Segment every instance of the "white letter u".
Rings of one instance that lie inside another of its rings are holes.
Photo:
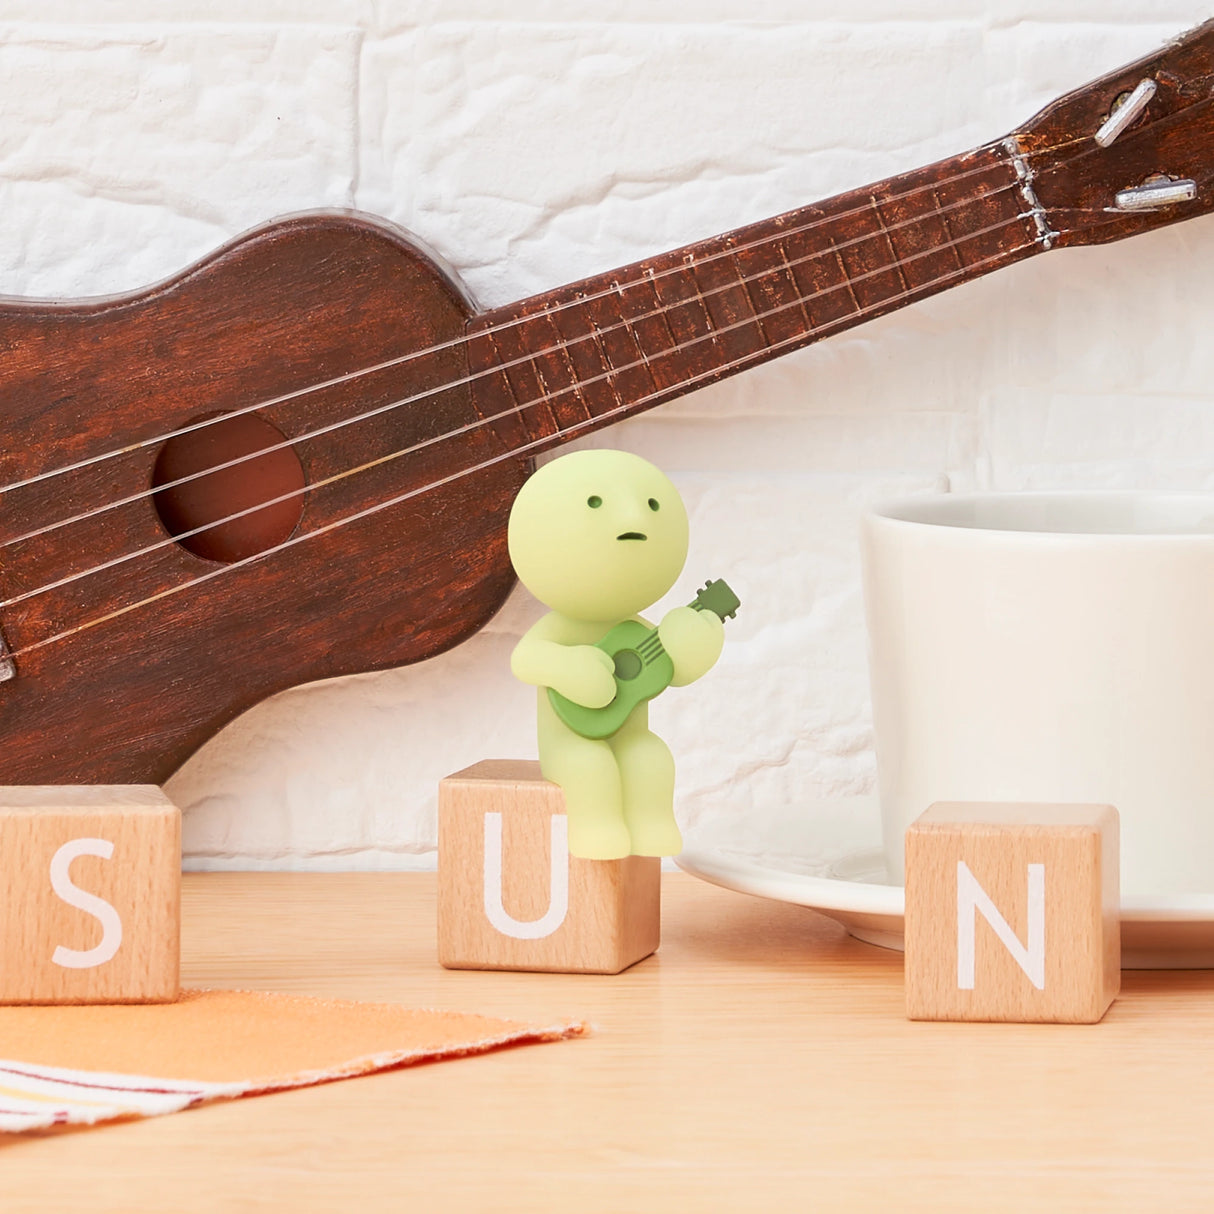
[[[557,814],[551,816],[550,857],[551,870],[549,907],[541,918],[527,922],[516,920],[504,910],[502,895],[503,850],[502,835],[502,814],[494,812],[484,814],[484,909],[490,924],[500,933],[516,939],[541,939],[554,933],[565,920],[568,910],[569,858],[567,846],[567,817]]]

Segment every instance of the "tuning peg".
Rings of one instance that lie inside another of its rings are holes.
[[[1120,105],[1115,101],[1109,115],[1094,136],[1096,143],[1102,147],[1108,147],[1144,110],[1157,91],[1156,81],[1148,78],[1141,81],[1124,99]]]
[[[1142,211],[1151,210],[1195,199],[1197,191],[1196,182],[1191,179],[1175,179],[1161,177],[1118,192],[1115,197],[1116,209],[1126,211]]]

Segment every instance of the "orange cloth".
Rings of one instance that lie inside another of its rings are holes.
[[[567,1021],[541,1026],[466,1014],[260,992],[190,990],[173,1004],[0,1007],[0,1130],[14,1131],[174,1111],[210,1100],[307,1085],[413,1063],[483,1052],[502,1045],[573,1037],[586,1031],[583,1024]]]

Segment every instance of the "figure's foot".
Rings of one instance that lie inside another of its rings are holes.
[[[631,853],[638,856],[667,857],[679,855],[683,845],[680,831],[672,814],[666,813],[648,818],[638,816],[632,820],[630,832],[631,842]]]
[[[628,856],[632,851],[631,835],[622,820],[600,819],[586,819],[570,814],[568,822],[568,850],[571,855],[579,858],[595,860],[613,860]]]

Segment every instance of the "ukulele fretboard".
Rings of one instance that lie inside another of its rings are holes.
[[[613,421],[1047,248],[1013,159],[1014,148],[1005,141],[713,238],[486,313],[470,322],[469,369],[484,376],[505,417],[495,424],[505,443],[535,451]]]

